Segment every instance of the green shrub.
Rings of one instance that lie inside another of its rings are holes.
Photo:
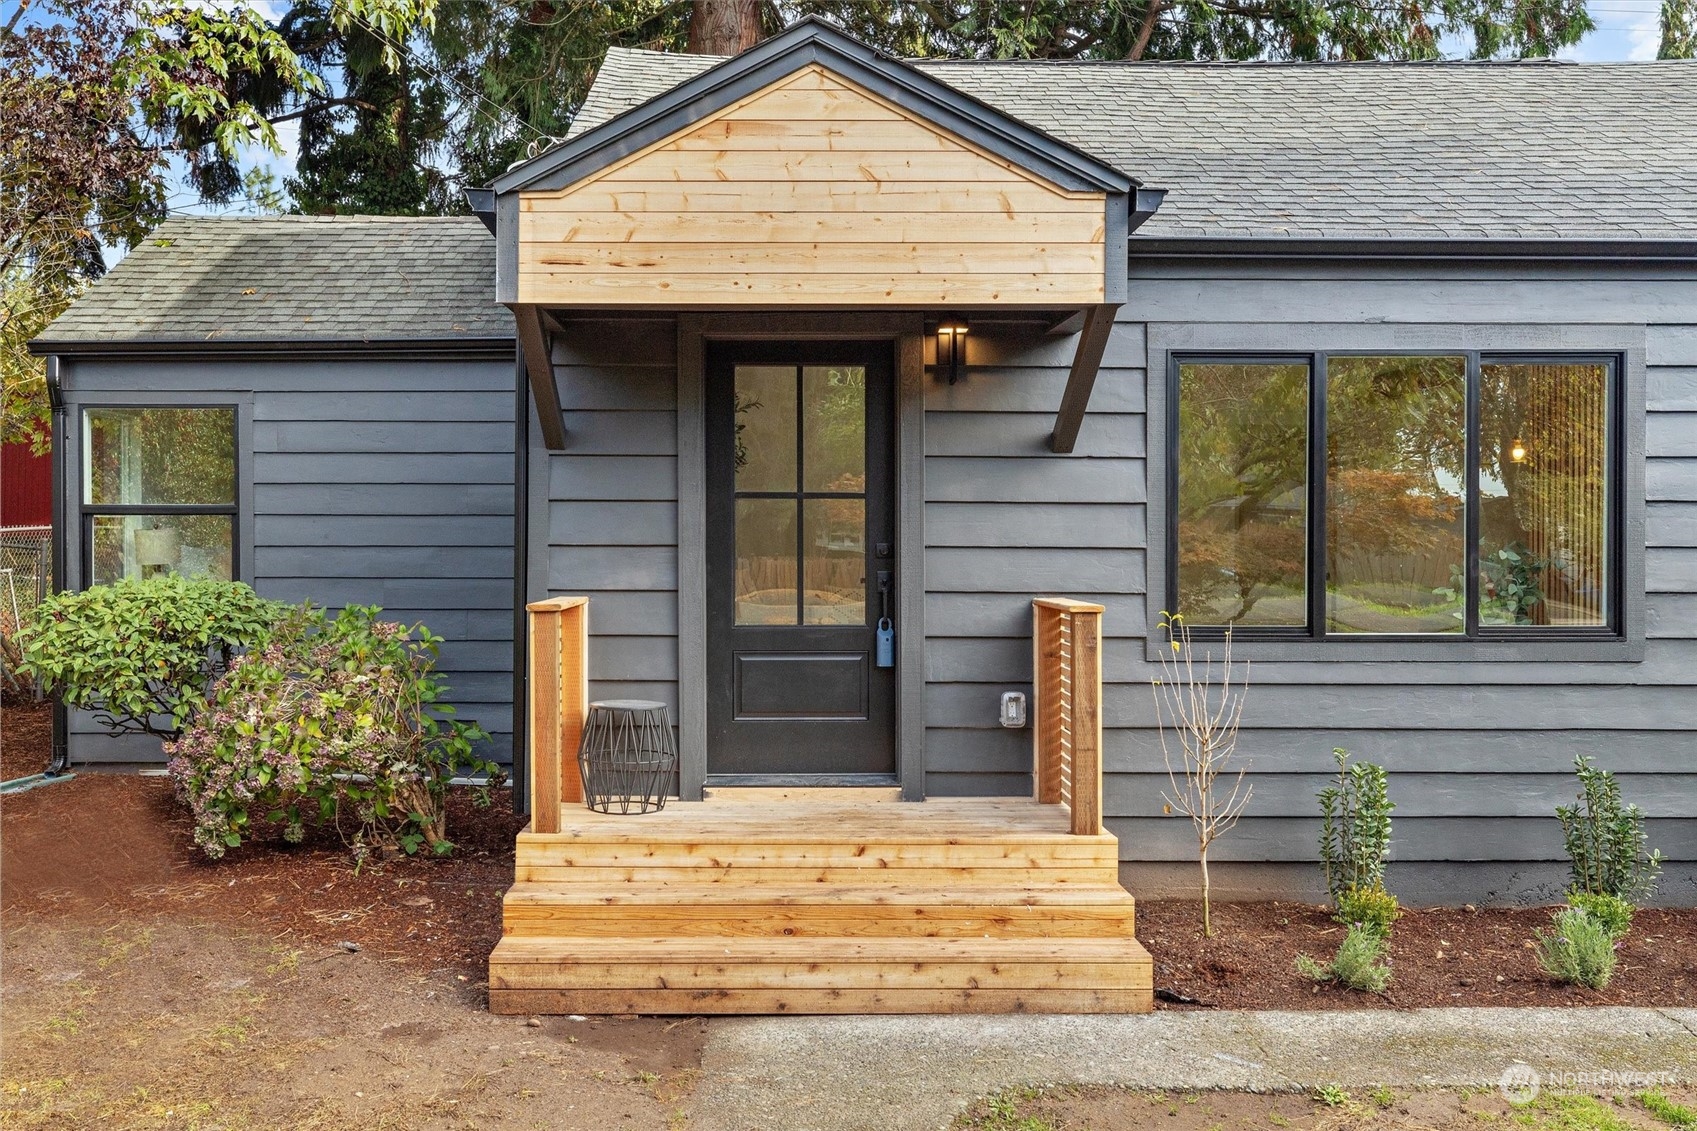
[[[1632,903],[1611,895],[1570,891],[1567,896],[1567,902],[1570,907],[1579,908],[1601,923],[1614,939],[1623,938],[1630,929],[1636,909]]]
[[[475,727],[452,720],[453,708],[440,702],[447,689],[434,667],[439,640],[420,625],[408,626],[377,620],[378,608],[350,606],[332,620],[317,609],[303,608],[278,625],[266,646],[237,659],[216,687],[212,708],[170,748],[169,772],[195,815],[195,840],[213,859],[241,843],[257,813],[284,824],[286,840],[299,841],[309,820],[335,827],[361,863],[376,846],[444,853],[452,850],[445,828],[445,798],[450,780],[461,774],[499,775],[498,767],[473,755],[473,742],[486,736]],[[487,786],[478,795],[487,803]]]
[[[1393,925],[1400,915],[1400,908],[1395,896],[1381,888],[1360,889],[1348,888],[1337,896],[1334,918],[1346,926],[1359,925],[1385,938],[1390,936]]]
[[[206,708],[212,687],[240,652],[263,644],[288,606],[260,598],[244,583],[163,575],[48,596],[39,606],[17,637],[24,667],[42,690],[68,706],[93,712],[95,720],[116,733],[144,733],[174,739]]]
[[[1318,796],[1323,813],[1319,847],[1329,893],[1335,908],[1340,895],[1351,888],[1361,891],[1383,889],[1385,864],[1391,840],[1391,812],[1395,806],[1388,798],[1388,777],[1383,767],[1363,762],[1348,765],[1349,753],[1340,748],[1333,751],[1339,770],[1337,783],[1321,791]]]
[[[1601,990],[1606,986],[1614,971],[1617,959],[1615,938],[1602,922],[1583,909],[1571,907],[1556,911],[1553,918],[1554,931],[1547,933],[1541,930],[1535,932],[1536,953],[1546,972],[1559,980]]]
[[[1294,961],[1298,973],[1320,982],[1336,982],[1362,992],[1383,993],[1391,984],[1392,974],[1386,951],[1389,942],[1385,936],[1366,926],[1352,925],[1347,929],[1345,937],[1331,963],[1322,964],[1305,954],[1299,954]]]
[[[1648,852],[1643,814],[1637,805],[1623,804],[1613,773],[1593,768],[1588,757],[1580,756],[1574,762],[1581,790],[1572,806],[1557,806],[1556,813],[1562,824],[1564,844],[1571,866],[1573,890],[1589,894],[1612,896],[1636,904],[1653,894],[1662,859],[1659,852]]]

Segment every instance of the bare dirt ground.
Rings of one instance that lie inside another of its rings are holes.
[[[210,863],[191,845],[187,820],[164,779],[84,773],[73,779],[0,800],[0,1126],[247,1131],[359,1127],[385,1131],[479,1128],[642,1129],[676,1126],[697,1074],[706,1025],[700,1020],[497,1018],[487,1014],[483,964],[500,931],[500,895],[511,882],[513,816],[456,802],[450,824],[461,850],[453,860],[397,859],[354,873],[340,844],[326,836],[292,848],[273,838]],[[25,729],[9,709],[0,728],[0,745],[10,748]]]

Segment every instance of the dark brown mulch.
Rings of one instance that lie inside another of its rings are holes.
[[[43,772],[51,756],[52,709],[50,704],[7,693],[4,699],[4,710],[0,717],[0,781],[7,781]]]
[[[288,845],[271,830],[214,862],[192,843],[192,825],[167,778],[83,772],[71,779],[0,800],[0,846],[3,850],[0,913],[9,918],[33,914],[67,918],[89,911],[182,915],[238,925],[334,947],[345,940],[380,955],[473,972],[482,969],[501,931],[501,896],[513,881],[513,840],[523,821],[511,813],[509,792],[497,790],[489,808],[474,807],[470,791],[457,792],[450,802],[448,829],[458,848],[449,858],[402,857],[371,863],[355,873],[349,853],[333,833],[317,830],[302,845]],[[3,725],[11,736],[15,713],[7,708]]]
[[[453,797],[448,830],[460,847],[449,859],[397,858],[353,870],[346,848],[330,834],[318,831],[304,845],[290,846],[274,835],[254,840],[214,863],[192,844],[189,818],[165,778],[81,773],[77,778],[0,800],[0,846],[3,850],[0,914],[68,917],[80,910],[178,915],[241,925],[332,947],[345,940],[382,956],[460,970],[477,980],[501,931],[501,896],[512,883],[514,838],[523,821],[511,814],[508,793],[500,790],[490,808],[475,808],[468,793]],[[1137,935],[1156,958],[1155,985],[1216,1008],[1350,1009],[1456,1005],[1697,1005],[1697,910],[1643,910],[1622,947],[1619,971],[1605,992],[1557,984],[1542,972],[1531,949],[1533,931],[1549,922],[1549,909],[1413,909],[1397,924],[1392,949],[1394,987],[1382,997],[1311,983],[1295,973],[1292,959],[1301,951],[1323,959],[1334,953],[1343,931],[1319,906],[1278,902],[1215,905],[1216,937],[1201,938],[1199,905],[1184,901],[1140,901]],[[37,760],[46,763],[46,731],[8,707],[2,720],[8,749],[16,736],[39,730]]]
[[[1334,953],[1345,931],[1319,906],[1283,902],[1214,904],[1215,938],[1202,938],[1200,904],[1192,901],[1139,901],[1136,934],[1155,958],[1155,984],[1219,1009],[1339,1009],[1441,1006],[1557,1006],[1590,1005],[1689,1006],[1697,1003],[1697,909],[1641,910],[1622,945],[1616,974],[1604,992],[1558,983],[1545,975],[1532,949],[1533,930],[1550,925],[1550,908],[1492,909],[1427,908],[1407,910],[1395,926],[1391,948],[1393,984],[1383,997],[1311,982],[1294,971],[1294,956],[1304,952],[1324,962]],[[1168,1008],[1197,1008],[1168,1003]]]

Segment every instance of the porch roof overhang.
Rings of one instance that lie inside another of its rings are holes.
[[[1098,159],[848,36],[825,21],[811,18],[503,174],[492,186],[497,244],[497,299],[513,310],[548,446],[564,445],[552,368],[549,312],[655,313],[720,310],[919,311],[942,317],[971,307],[1026,311],[1082,327],[1052,446],[1069,452],[1117,309],[1127,295],[1127,237],[1158,208],[1162,195]]]

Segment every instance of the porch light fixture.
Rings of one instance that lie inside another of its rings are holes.
[[[1521,438],[1516,437],[1511,441],[1510,454],[1510,458],[1513,463],[1522,463],[1526,458],[1527,454],[1527,450]]]
[[[940,372],[946,367],[950,386],[956,384],[965,352],[965,339],[970,328],[967,319],[957,317],[940,319],[937,329],[937,367]]]

